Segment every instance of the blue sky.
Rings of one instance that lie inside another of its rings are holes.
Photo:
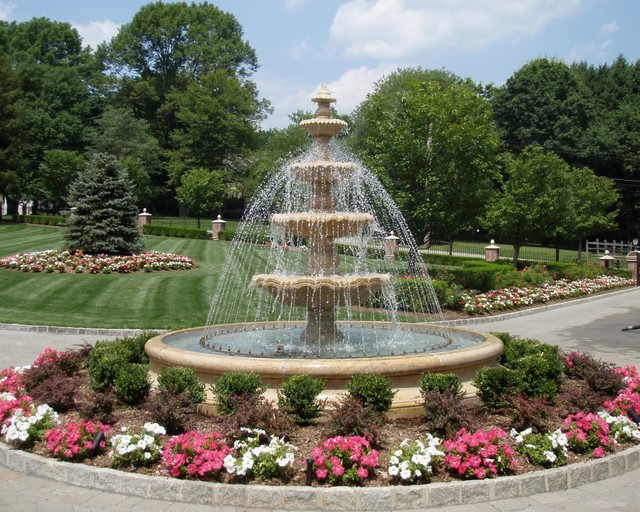
[[[633,63],[640,58],[640,36],[636,26],[640,20],[640,2],[636,0],[219,0],[212,2],[223,10],[234,14],[244,29],[245,37],[257,53],[260,67],[254,77],[261,95],[272,102],[274,114],[262,125],[266,128],[287,126],[289,114],[298,109],[313,109],[309,99],[321,83],[326,83],[338,99],[337,110],[350,113],[372,90],[376,81],[399,67],[443,68],[479,82],[501,84],[527,61],[540,56],[555,57],[569,62],[583,60],[593,64],[611,63],[620,53]],[[149,2],[134,0],[0,0],[0,19],[22,21],[41,16],[70,23],[78,29],[85,43],[93,45],[116,34],[119,26],[130,21],[139,8]]]

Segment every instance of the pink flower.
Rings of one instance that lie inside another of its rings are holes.
[[[369,472],[366,468],[362,467],[361,467],[357,469],[357,474],[359,477],[364,479],[368,477],[369,473]]]
[[[596,458],[600,458],[605,456],[605,453],[602,447],[598,447],[593,450],[593,456]]]
[[[327,477],[328,473],[328,469],[323,467],[322,468],[318,468],[316,471],[316,475],[319,479],[323,479]]]

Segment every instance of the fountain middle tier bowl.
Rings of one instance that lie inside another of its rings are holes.
[[[269,322],[254,324],[229,324],[183,330],[159,335],[148,341],[145,350],[150,360],[150,370],[153,380],[165,367],[191,367],[202,382],[210,384],[223,374],[231,371],[254,372],[258,374],[267,388],[266,398],[277,401],[277,393],[286,377],[306,374],[323,380],[325,388],[320,398],[326,398],[330,406],[346,393],[346,384],[354,374],[377,373],[389,378],[396,393],[390,414],[396,417],[418,416],[423,414],[419,385],[420,376],[426,372],[456,373],[460,378],[469,398],[476,394],[471,382],[478,369],[487,366],[498,366],[497,360],[503,348],[502,342],[495,336],[470,330],[426,324],[402,324],[383,322],[364,322],[356,324],[338,323],[338,327],[346,335],[343,342],[316,347],[300,344],[300,334],[306,325],[302,322]],[[215,413],[215,404],[211,391],[207,385],[208,398],[202,409],[206,412]],[[313,354],[316,349],[324,350],[320,356]]]
[[[372,293],[380,290],[391,282],[392,278],[391,274],[373,274],[346,276],[337,275],[327,276],[291,276],[272,274],[259,274],[252,277],[252,285],[257,288],[267,290],[285,304],[305,307],[309,309],[316,308],[324,309],[331,307],[350,305],[361,305],[371,298]]]
[[[284,228],[286,232],[292,235],[306,237],[312,236],[327,239],[333,239],[357,235],[364,227],[369,225],[373,220],[373,215],[366,213],[330,212],[300,212],[298,213],[291,213],[273,214],[271,218],[271,224],[275,227],[280,226]]]
[[[313,183],[325,183],[334,184],[351,177],[357,171],[357,167],[354,163],[325,161],[324,160],[309,162],[302,162],[291,164],[290,169],[295,178],[301,181]]]
[[[318,138],[325,138],[327,139],[338,134],[348,126],[346,122],[336,118],[314,118],[301,121],[298,125],[311,136]]]

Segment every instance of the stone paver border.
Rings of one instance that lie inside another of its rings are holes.
[[[144,498],[176,501],[203,505],[288,510],[405,510],[459,505],[531,496],[536,494],[566,490],[619,475],[640,468],[640,445],[603,458],[570,465],[564,467],[493,479],[405,486],[371,487],[320,487],[243,485],[181,480],[166,477],[141,475],[41,457],[0,443],[0,464],[14,470],[76,486]]]

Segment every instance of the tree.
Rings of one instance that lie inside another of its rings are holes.
[[[157,140],[151,133],[149,125],[145,120],[135,118],[131,110],[126,108],[118,108],[109,106],[97,120],[95,130],[90,134],[91,148],[96,152],[110,154],[117,157],[122,165],[126,170],[133,185],[136,203],[139,207],[150,205],[165,189],[165,178],[163,174],[163,167],[160,157],[161,149]]]
[[[443,81],[440,73],[438,81],[431,80],[428,72],[415,73],[407,70],[401,70],[376,85],[376,90],[357,108],[351,144],[363,162],[375,172],[393,196],[415,234],[421,236],[428,233],[432,239],[453,237],[461,231],[475,228],[493,191],[494,183],[499,177],[495,163],[498,145],[498,138],[489,104],[477,95],[476,88],[470,83],[458,83],[454,79]]]
[[[72,209],[65,232],[65,241],[70,251],[81,250],[89,253],[132,254],[141,251],[143,247],[138,226],[136,222],[138,213],[133,196],[131,184],[125,171],[114,156],[99,153],[92,155],[86,167],[72,184],[68,201]]]
[[[571,213],[568,183],[569,165],[555,154],[546,154],[540,146],[531,146],[515,157],[508,154],[504,155],[505,181],[501,191],[489,204],[485,220],[486,227],[494,232],[496,238],[511,243],[514,248],[514,265],[518,265],[520,248],[527,242],[538,242],[543,239],[557,239],[562,233],[567,224],[566,219]]]
[[[590,117],[589,92],[578,75],[565,63],[556,59],[539,58],[528,63],[514,73],[506,82],[504,86],[495,90],[491,101],[498,126],[505,144],[514,152],[521,152],[527,145],[537,144],[546,149],[560,154],[571,163],[579,162],[579,157],[584,131],[588,128]]]
[[[64,205],[69,192],[69,187],[85,165],[85,161],[83,157],[75,151],[59,150],[47,150],[44,154],[44,160],[40,165],[38,169],[38,173],[33,186],[36,197],[49,203],[54,211],[59,211]]]
[[[179,201],[186,207],[190,214],[197,217],[198,228],[200,228],[200,218],[215,211],[222,206],[225,189],[225,185],[222,174],[218,172],[213,172],[206,169],[199,168],[193,169],[184,174],[181,179],[181,184],[177,189],[177,196]]]
[[[191,82],[199,82],[205,74],[221,71],[244,82],[257,68],[257,60],[255,52],[243,38],[242,28],[233,15],[226,13],[206,2],[198,4],[154,2],[143,6],[136,14],[131,22],[121,27],[119,34],[110,42],[107,54],[107,65],[121,77],[120,94],[133,109],[136,116],[146,119],[151,125],[163,148],[169,148],[171,133],[175,127],[175,109],[168,97],[170,93],[184,90]]]
[[[49,150],[83,151],[86,142],[85,134],[92,111],[92,103],[90,99],[90,84],[96,70],[94,61],[88,49],[83,49],[78,33],[70,24],[51,21],[45,18],[35,18],[23,23],[4,23],[0,25],[1,38],[11,61],[19,92],[15,99],[16,108],[20,111],[18,132],[22,172],[15,193],[18,199],[43,199],[38,188],[38,166],[44,159],[45,152]]]
[[[3,33],[0,29],[0,118],[3,122],[0,122],[0,195],[9,200],[19,198],[21,177],[24,163],[20,156],[20,136],[19,132],[20,126],[20,112],[16,102],[19,92],[18,81],[12,68],[10,56],[3,49]],[[0,207],[0,220],[3,213]]]
[[[255,135],[259,121],[264,119],[264,111],[258,98],[254,83],[243,82],[221,70],[202,76],[199,82],[191,82],[184,91],[175,91],[169,95],[169,101],[175,106],[176,128],[171,134],[172,149],[170,151],[170,175],[172,184],[177,185],[186,169],[195,167],[224,168],[227,160],[245,153],[255,145]]]
[[[569,180],[568,184],[571,195],[570,207],[573,214],[568,217],[572,223],[566,228],[570,238],[578,241],[578,258],[582,258],[582,248],[583,240],[591,235],[615,228],[616,224],[615,220],[618,213],[616,207],[620,199],[620,195],[614,182],[608,178],[598,176],[590,169],[584,168],[572,168],[568,176]]]

